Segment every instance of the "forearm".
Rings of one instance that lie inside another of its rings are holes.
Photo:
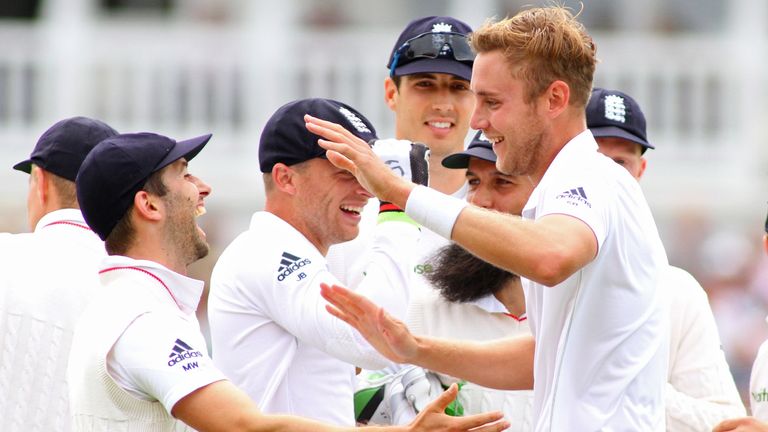
[[[418,346],[416,356],[411,362],[427,369],[459,378],[487,387],[505,390],[524,390],[533,388],[533,363],[535,344],[533,337],[529,335],[487,342],[458,341],[425,337],[416,337]]]
[[[593,258],[596,251],[594,240],[584,236],[583,230],[590,231],[583,222],[571,217],[560,215],[549,216],[539,221],[525,220],[518,216],[500,213],[468,205],[461,213],[452,231],[452,240],[484,260],[506,270],[547,286],[553,286],[561,282],[582,267]],[[498,247],[501,241],[508,247]]]

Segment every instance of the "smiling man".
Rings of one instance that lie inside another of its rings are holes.
[[[327,314],[319,290],[320,282],[339,282],[328,270],[325,257],[331,245],[354,239],[358,234],[362,210],[372,195],[361,186],[352,174],[331,164],[317,143],[319,137],[305,130],[303,117],[305,113],[327,116],[343,124],[365,142],[376,138],[375,130],[368,120],[350,106],[330,99],[306,99],[288,103],[276,111],[263,130],[259,150],[259,161],[264,180],[266,197],[265,210],[254,213],[249,229],[236,238],[224,251],[214,268],[209,303],[209,315],[214,362],[266,412],[291,413],[343,425],[354,425],[353,396],[355,366],[374,369],[390,364],[349,326]],[[403,317],[409,300],[410,256],[418,238],[419,229],[400,212],[383,208],[370,246],[370,263],[367,274],[358,287],[361,293],[388,305],[396,315]],[[384,160],[397,162],[404,171],[426,175],[425,147],[408,144],[401,155],[389,153]],[[388,147],[397,147],[397,143],[387,143]],[[420,158],[412,149],[420,149]],[[421,170],[412,163],[420,163]]]
[[[475,56],[470,47],[468,37],[472,30],[466,23],[451,17],[429,16],[411,21],[403,30],[395,42],[386,65],[389,73],[384,83],[384,100],[394,115],[395,139],[424,143],[429,149],[429,187],[462,199],[466,197],[464,171],[444,168],[440,163],[447,155],[463,151],[469,128],[469,119],[475,103],[469,85]],[[332,248],[328,256],[329,267],[333,273],[349,284],[356,284],[365,272],[365,264],[370,261],[365,252],[369,248],[377,209],[370,207],[364,216],[360,238]],[[422,229],[413,267],[414,273],[414,296],[421,295],[429,284],[422,278],[432,270],[427,261],[434,251],[446,244],[446,240],[427,229]]]
[[[667,260],[650,210],[636,181],[623,169],[597,152],[597,144],[586,126],[584,110],[590,94],[596,61],[596,47],[584,28],[566,8],[556,6],[528,9],[500,22],[486,24],[472,35],[472,45],[478,54],[473,67],[472,86],[477,101],[470,125],[485,132],[497,156],[497,169],[505,174],[527,178],[535,187],[520,217],[485,210],[431,189],[410,184],[392,175],[372,154],[368,146],[338,125],[307,115],[307,129],[324,137],[321,143],[333,163],[354,173],[360,182],[381,199],[403,207],[411,218],[444,237],[449,238],[480,258],[522,277],[532,336],[479,344],[412,336],[403,323],[388,318],[375,304],[341,288],[325,289],[323,294],[339,308],[334,313],[356,327],[369,341],[392,360],[417,365],[488,386],[509,389],[534,388],[533,418],[535,431],[586,430],[665,430],[663,395],[667,358],[667,316],[663,296],[656,285]]]

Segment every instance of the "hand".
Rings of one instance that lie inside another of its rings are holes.
[[[714,427],[713,432],[726,432],[730,431],[741,432],[768,432],[768,424],[759,421],[753,417],[744,417],[740,418],[724,420]]]
[[[369,144],[354,135],[338,124],[313,117],[309,115],[305,115],[306,126],[309,131],[324,138],[318,141],[319,145],[327,150],[328,160],[337,167],[347,170],[355,176],[360,184],[383,201],[391,202],[399,207],[404,208],[409,193],[415,186],[394,174],[376,155]]]
[[[331,286],[321,283],[321,295],[331,304],[325,306],[328,312],[352,326],[377,350],[385,357],[395,362],[402,363],[414,363],[417,356],[418,348],[417,338],[412,335],[405,324],[391,316],[379,307],[366,298],[337,285]]]
[[[458,392],[458,388],[456,384],[452,384],[449,388],[423,410],[409,427],[409,431],[462,431],[471,430],[475,432],[482,432],[501,431],[509,428],[509,423],[503,420],[503,414],[499,412],[494,412],[463,417],[454,417],[444,414],[445,409],[456,397]]]
[[[429,150],[424,144],[412,142],[408,140],[386,139],[381,140],[372,140],[370,144],[376,155],[397,175],[416,184],[427,186],[429,175]]]

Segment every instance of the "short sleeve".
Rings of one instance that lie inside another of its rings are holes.
[[[601,184],[595,176],[583,176],[579,178],[563,178],[553,182],[541,192],[540,201],[537,206],[536,217],[538,219],[546,215],[561,214],[572,216],[584,222],[593,232],[598,243],[598,247],[602,247],[608,228],[608,214],[610,203],[610,199],[607,195],[605,186]]]
[[[180,316],[169,316],[158,313],[147,313],[137,318],[124,332],[109,352],[107,360],[107,367],[110,374],[121,387],[136,397],[146,400],[156,400],[162,403],[169,413],[178,401],[194,391],[211,383],[225,379],[224,375],[215,367],[207,352],[207,347],[195,321],[188,321]]]

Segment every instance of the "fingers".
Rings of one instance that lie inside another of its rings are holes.
[[[456,397],[458,393],[458,385],[454,383],[433,401],[425,407],[424,411],[434,412],[438,413],[443,412],[448,406]]]
[[[484,421],[488,417],[482,418],[488,414],[481,414],[476,416],[462,417],[462,419],[472,419],[478,416],[477,420],[470,423],[459,426],[459,430],[469,429],[473,432],[494,432],[506,430],[510,427],[510,423],[506,420],[496,421],[497,420]],[[472,426],[477,424],[483,426]]]
[[[327,150],[326,155],[327,159],[335,166],[342,169],[346,170],[350,172],[354,175],[356,172],[356,167],[352,161],[340,153],[332,150]],[[328,141],[320,140],[319,143],[328,143]]]

